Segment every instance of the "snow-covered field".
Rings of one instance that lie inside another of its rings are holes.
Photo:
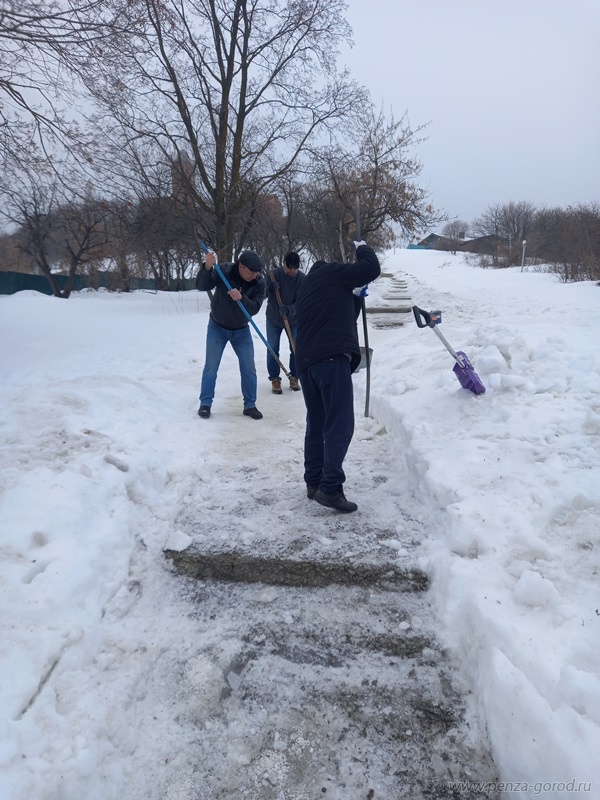
[[[237,364],[228,350],[221,368],[211,420],[196,417],[208,305],[205,295],[80,293],[65,301],[25,292],[0,298],[2,406],[0,410],[0,600],[3,626],[0,654],[0,797],[12,800],[109,800],[125,797],[192,800],[183,783],[163,791],[165,771],[185,769],[188,741],[163,701],[169,650],[194,634],[184,609],[173,619],[162,548],[184,546],[187,535],[176,526],[182,510],[200,515],[208,498],[238,518],[247,480],[297,491],[297,506],[285,524],[301,525],[302,514],[324,519],[323,548],[327,547],[329,513],[304,501],[302,479],[303,403],[298,392],[274,398],[266,378],[264,345],[255,337],[262,422],[243,419]],[[449,254],[399,250],[386,256],[383,273],[406,279],[414,304],[443,312],[441,329],[454,348],[466,350],[488,391],[479,397],[461,388],[452,371],[453,360],[433,332],[408,321],[403,327],[369,330],[373,354],[370,419],[363,418],[365,371],[356,374],[357,431],[347,459],[347,496],[368,508],[360,472],[382,468],[368,456],[368,441],[384,426],[407,467],[407,480],[388,483],[402,506],[421,505],[432,525],[421,546],[420,565],[432,574],[432,596],[444,640],[469,686],[486,727],[501,780],[531,784],[512,796],[594,797],[600,794],[600,436],[599,287],[591,283],[564,285],[551,275],[517,269],[480,270]],[[371,289],[367,304],[379,305],[391,279],[382,277]],[[273,454],[284,448],[292,452],[285,475],[273,469]],[[390,546],[390,561],[401,563],[408,554]],[[264,508],[264,530],[272,528],[272,509]],[[250,539],[256,532],[242,526],[240,535]],[[170,757],[156,762],[166,743]],[[161,656],[145,664],[144,653]],[[264,331],[264,311],[255,320]]]

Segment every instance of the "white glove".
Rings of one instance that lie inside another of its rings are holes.
[[[359,246],[366,245],[366,242],[363,240],[359,241],[355,241],[353,242],[354,244],[356,250]]]
[[[358,287],[353,290],[353,293],[355,296],[364,297],[368,296],[368,290],[367,292],[368,286],[370,284],[367,284],[362,287]]]

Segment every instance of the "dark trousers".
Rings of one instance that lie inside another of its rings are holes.
[[[353,388],[349,360],[344,354],[320,362],[303,371],[299,377],[307,411],[304,451],[305,481],[308,486],[317,486],[325,493],[338,493],[346,479],[342,465],[353,436],[354,424]]]
[[[289,371],[292,376],[296,376],[296,372],[295,357],[293,349],[285,328],[276,326],[267,316],[266,321],[266,330],[268,343],[275,352],[282,363],[283,359],[280,355],[280,341],[282,332],[285,332],[287,338],[289,343],[290,354],[289,365]],[[280,367],[270,350],[267,349],[267,365],[268,377],[270,381],[280,377]],[[296,326],[290,324],[290,328],[292,336],[295,342],[296,332]]]
[[[206,352],[205,363],[202,375],[200,398],[200,405],[212,406],[215,390],[218,370],[225,347],[230,342],[238,359],[240,371],[244,408],[251,408],[256,406],[257,391],[257,376],[255,367],[253,341],[248,325],[241,329],[231,330],[223,328],[209,318],[206,337]]]

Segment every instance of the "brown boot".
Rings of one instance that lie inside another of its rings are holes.
[[[272,387],[272,393],[277,394],[282,394],[281,381],[279,378],[275,378],[271,381]]]
[[[296,376],[290,375],[289,378],[290,389],[293,391],[300,391],[300,387],[298,379]]]

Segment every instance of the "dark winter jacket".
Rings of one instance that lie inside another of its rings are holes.
[[[351,372],[355,370],[360,362],[360,350],[356,320],[360,310],[361,300],[353,294],[353,290],[375,280],[381,273],[378,257],[369,245],[360,245],[357,250],[357,261],[353,263],[333,263],[319,262],[315,263],[303,282],[296,303],[296,322],[297,326],[296,349],[296,362],[298,374],[314,364],[336,355],[349,354],[351,361]]]
[[[283,267],[279,267],[269,273],[266,279],[267,302],[266,317],[272,321],[277,327],[282,328],[284,327],[283,319],[280,313],[279,306],[271,277],[272,274],[279,285],[279,292],[283,305],[288,308],[287,316],[291,325],[295,325],[296,307],[295,309],[296,300],[301,284],[306,277],[304,273],[297,271],[295,276],[293,277],[286,274]]]
[[[202,266],[196,278],[196,288],[201,291],[215,290],[211,301],[211,310],[210,317],[218,325],[229,330],[236,330],[241,329],[248,325],[249,321],[237,303],[228,294],[228,289],[214,268],[208,271]],[[233,288],[238,289],[242,294],[241,302],[250,316],[256,315],[260,309],[265,296],[266,287],[264,278],[260,274],[251,282],[244,281],[239,274],[238,264],[226,263],[218,265]]]

